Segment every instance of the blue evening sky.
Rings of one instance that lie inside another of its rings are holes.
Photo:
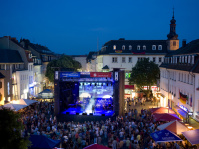
[[[100,49],[104,43],[110,40],[116,40],[120,38],[124,38],[130,40],[152,40],[167,39],[167,35],[169,32],[169,26],[172,15],[172,8],[175,7],[176,30],[180,40],[180,46],[183,38],[189,42],[192,40],[199,38],[199,0],[120,0],[0,0],[0,36],[8,36],[16,37],[18,40],[22,37],[30,40],[31,42],[40,44],[46,46],[55,53],[64,53],[70,55],[88,54],[89,51],[97,51],[97,44]]]

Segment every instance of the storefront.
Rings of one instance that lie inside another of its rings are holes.
[[[189,120],[188,109],[182,105],[181,106],[177,106],[177,105],[173,107],[173,109],[180,118],[183,119],[183,122],[189,122]]]

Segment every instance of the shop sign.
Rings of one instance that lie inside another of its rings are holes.
[[[180,108],[187,112],[188,114],[188,109],[182,105],[180,105]]]
[[[90,77],[104,77],[111,78],[112,73],[110,72],[90,72]]]

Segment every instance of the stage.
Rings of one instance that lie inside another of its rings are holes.
[[[85,114],[90,115],[91,112],[92,114],[92,115],[97,116],[113,116],[114,112],[115,111],[109,110],[105,110],[95,109],[93,114],[92,112],[93,111],[84,111],[80,108],[82,107],[73,108],[75,107],[71,107],[66,110],[62,112],[62,114],[77,115],[85,115],[82,113],[87,113]]]

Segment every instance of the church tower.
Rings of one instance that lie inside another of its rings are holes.
[[[173,16],[171,21],[169,22],[171,22],[170,25],[170,33],[166,36],[168,37],[167,42],[167,50],[175,50],[179,49],[179,45],[178,34],[176,34],[176,23],[175,25],[176,21],[174,18],[174,8],[173,10]]]

